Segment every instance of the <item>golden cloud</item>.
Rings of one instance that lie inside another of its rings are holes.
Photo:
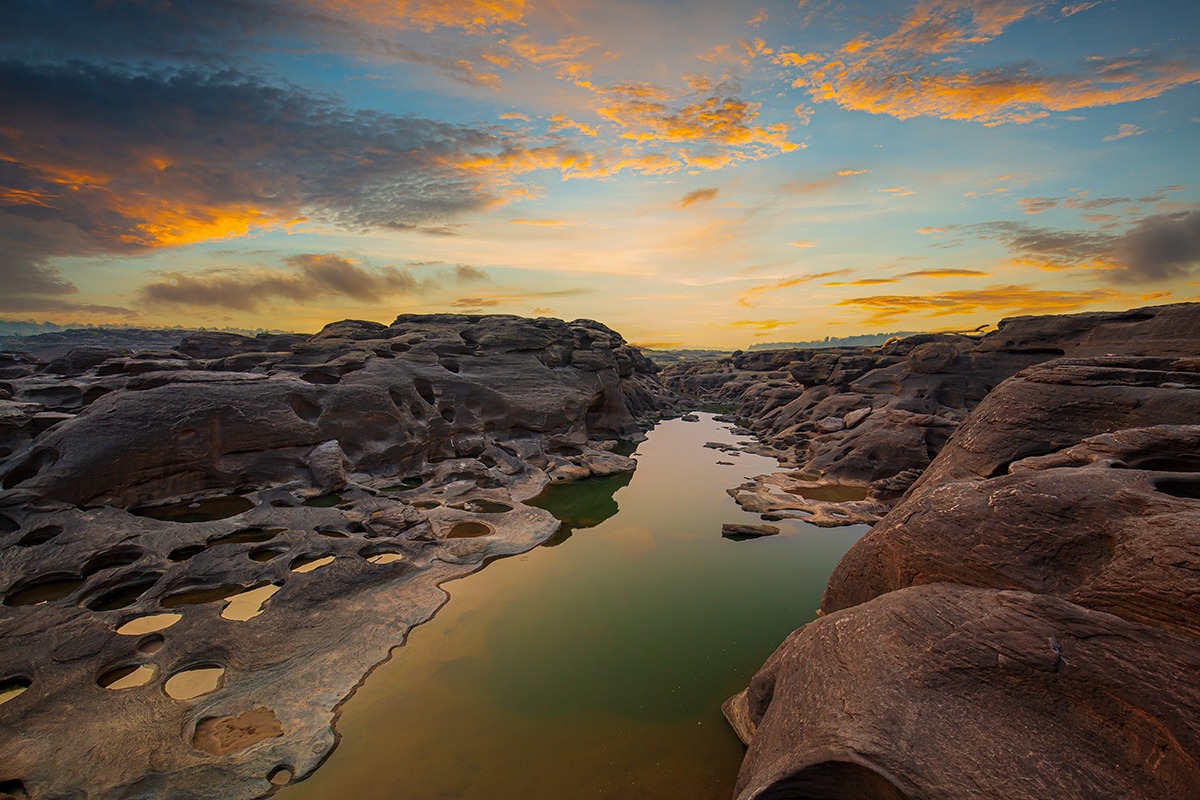
[[[677,204],[677,208],[684,209],[698,202],[705,202],[713,200],[718,197],[720,192],[719,188],[702,188],[690,192],[684,195]]]
[[[527,7],[526,0],[309,0],[313,7],[342,18],[356,18],[374,25],[393,25],[416,28],[428,32],[440,28],[456,28],[472,34],[482,34],[507,25],[522,25]]]
[[[990,273],[969,269],[928,269],[909,272],[903,274],[897,277],[903,278],[916,277],[940,278],[953,277],[977,277],[986,276]]]
[[[762,295],[829,277],[838,277],[849,274],[850,269],[839,270],[794,277],[778,281],[774,283],[756,286],[746,290],[739,296],[737,301],[740,306],[749,308],[753,306],[755,301]]]
[[[982,290],[945,292],[940,294],[908,296],[886,295],[852,298],[837,302],[837,306],[857,308],[871,312],[868,322],[886,322],[907,314],[921,314],[932,317],[983,312],[1036,313],[1058,313],[1077,309],[1088,305],[1125,300],[1129,297],[1112,289],[1098,289],[1078,292],[1045,290],[1038,290],[1026,285],[991,286]]]
[[[851,281],[839,282],[829,282],[822,284],[826,286],[870,286],[896,283],[900,281],[895,278],[865,278]]]
[[[1084,75],[1041,75],[1022,67],[998,67],[975,71],[951,68],[958,60],[931,63],[930,56],[947,56],[993,40],[1012,24],[1037,12],[1043,4],[1026,0],[924,0],[915,6],[892,34],[875,39],[862,36],[848,42],[833,54],[777,53],[774,63],[799,70],[794,86],[806,89],[815,100],[836,103],[844,108],[906,119],[923,116],[980,122],[984,124],[1027,123],[1056,112],[1112,105],[1160,96],[1171,89],[1200,81],[1200,68],[1180,61],[1165,61],[1142,55],[1113,59],[1090,57]]]

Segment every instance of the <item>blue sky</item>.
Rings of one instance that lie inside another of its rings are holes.
[[[222,0],[18,2],[0,39],[0,281],[0,316],[10,319],[312,329],[346,317],[390,321],[397,313],[457,311],[596,318],[644,345],[732,346],[875,331],[965,329],[1015,314],[1094,310],[1197,299],[1200,294],[1200,51],[1200,6],[1182,2],[983,0],[926,0],[912,4],[816,1],[793,3],[475,0],[388,2]]]

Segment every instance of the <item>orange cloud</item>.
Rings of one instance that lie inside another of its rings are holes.
[[[456,28],[472,34],[483,34],[506,25],[522,25],[527,5],[526,0],[310,0],[312,6],[338,17],[356,18],[374,25],[393,25],[416,28],[428,32],[440,28]]]
[[[542,227],[558,228],[572,226],[578,223],[554,219],[536,219],[517,218],[509,220],[509,224]]]
[[[928,269],[909,272],[903,274],[897,277],[903,278],[918,277],[938,278],[955,277],[977,277],[990,275],[988,273],[976,270],[966,269]]]
[[[813,241],[803,240],[789,242],[789,246],[800,248],[812,248],[817,246],[817,243]]]
[[[838,177],[845,177],[861,175],[870,173],[872,171],[865,169],[845,169],[837,172]]]
[[[599,132],[596,127],[575,121],[560,114],[557,114],[550,117],[550,124],[548,128],[551,133],[566,130],[576,130],[585,135],[591,137],[597,137]]]
[[[757,28],[764,22],[768,21],[768,14],[765,8],[760,8],[753,13],[752,17],[746,20],[745,24],[749,26]]]
[[[781,321],[772,319],[770,320],[744,320],[728,323],[733,326],[744,327],[753,327],[765,331],[773,330],[777,328],[795,324],[795,321]]]
[[[701,188],[688,193],[678,202],[677,207],[682,209],[690,206],[698,202],[706,202],[715,199],[719,194],[719,188]]]
[[[866,278],[843,282],[829,282],[822,284],[826,286],[870,286],[897,283],[899,279],[891,278]]]
[[[1109,142],[1144,134],[1148,131],[1133,124],[1120,124],[1117,133],[1104,137],[1102,141]]]
[[[1200,68],[1180,61],[1164,61],[1142,55],[1113,59],[1091,57],[1085,75],[1042,75],[1021,67],[997,67],[973,72],[951,68],[957,60],[931,66],[930,56],[946,56],[984,44],[1002,34],[1006,28],[1038,11],[1043,3],[1026,0],[924,0],[916,5],[893,33],[876,39],[859,37],[843,45],[838,52],[818,56],[781,53],[775,63],[801,71],[792,85],[806,89],[815,100],[835,103],[845,108],[906,119],[923,116],[980,122],[984,124],[1027,123],[1056,112],[1111,105],[1156,97],[1171,89],[1200,81]]]
[[[839,270],[795,277],[782,280],[775,283],[756,286],[746,290],[738,298],[738,304],[743,307],[752,307],[757,299],[762,295],[804,284],[824,278],[841,276],[849,274],[850,269]]]
[[[1068,311],[1094,304],[1127,300],[1128,296],[1111,289],[1099,289],[1079,292],[1039,290],[1023,285],[992,286],[982,290],[948,292],[934,295],[902,296],[875,296],[855,298],[839,301],[835,305],[862,309],[871,312],[868,322],[886,322],[907,314],[921,314],[932,317],[983,312],[1034,313],[1054,313]]]

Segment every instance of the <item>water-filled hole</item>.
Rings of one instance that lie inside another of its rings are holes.
[[[282,587],[275,584],[268,584],[243,591],[230,597],[228,604],[221,613],[222,618],[233,621],[246,621],[259,615],[263,612],[262,605]]]
[[[290,571],[298,573],[307,573],[312,572],[331,563],[335,560],[335,556],[331,555],[325,556],[303,556],[293,561],[290,567]]]
[[[125,546],[116,548],[93,556],[85,565],[82,571],[82,576],[87,577],[104,570],[131,565],[137,562],[144,553],[144,549],[134,546]]]
[[[249,558],[254,561],[262,563],[267,562],[281,555],[287,551],[286,547],[265,547],[254,550],[249,553]]]
[[[303,505],[309,507],[327,508],[337,506],[345,502],[345,500],[342,495],[334,493],[333,493],[310,498],[303,501]]]
[[[448,538],[472,538],[490,535],[493,531],[489,525],[483,523],[471,521],[466,521],[458,523],[451,528],[447,535]]]
[[[15,698],[26,691],[31,685],[31,681],[25,678],[17,677],[0,680],[0,704],[3,704]]]
[[[259,543],[269,541],[287,529],[281,528],[264,529],[260,528],[248,528],[240,530],[208,540],[208,547],[245,543]]]
[[[380,553],[367,557],[367,560],[372,563],[381,565],[393,563],[404,560],[404,556],[400,553],[388,552]]]
[[[114,669],[104,673],[97,678],[97,684],[103,688],[114,690],[118,690],[143,686],[150,682],[154,677],[156,670],[156,666],[144,664],[140,665],[129,665]]]
[[[244,587],[236,584],[207,587],[199,587],[176,592],[160,599],[159,604],[165,608],[174,608],[187,605],[198,605],[225,599],[236,593],[240,592]]]
[[[335,385],[340,381],[340,377],[335,375],[318,370],[311,370],[299,375],[300,379],[306,382],[316,385]]]
[[[457,505],[454,507],[475,513],[495,514],[506,513],[513,511],[513,506],[506,503],[484,499],[473,499]]]
[[[153,634],[142,639],[138,644],[136,648],[137,653],[144,655],[152,655],[158,652],[163,647],[165,640],[163,636],[158,634]]]
[[[225,669],[217,664],[205,664],[178,672],[169,677],[164,684],[164,692],[174,700],[189,700],[212,692],[220,687]]]
[[[172,550],[168,555],[169,560],[175,562],[180,562],[188,560],[208,549],[206,545],[188,545]]]
[[[45,525],[37,528],[27,533],[17,542],[17,546],[26,547],[37,546],[45,543],[51,540],[63,532],[63,528],[57,525]]]
[[[4,606],[20,606],[37,605],[62,599],[68,596],[85,583],[84,577],[59,577],[43,579],[39,579],[20,589],[9,593],[4,598]]]
[[[291,768],[287,766],[277,766],[268,774],[267,778],[270,783],[275,786],[285,786],[292,780],[293,772]]]
[[[341,539],[349,538],[348,534],[341,531],[325,529],[317,530],[319,534],[328,538]]]
[[[419,476],[412,476],[401,479],[397,484],[383,488],[382,491],[389,492],[394,492],[410,490],[420,487],[424,483],[424,479]]]
[[[212,521],[228,518],[245,512],[254,507],[254,503],[248,499],[239,495],[227,495],[209,498],[185,500],[168,504],[148,506],[136,506],[129,509],[129,513],[164,521],[183,523],[192,523]]]
[[[1200,477],[1195,478],[1166,478],[1155,481],[1154,486],[1158,491],[1178,498],[1200,500]]]
[[[135,602],[159,580],[160,574],[153,574],[135,579],[104,592],[88,602],[85,606],[90,610],[99,612],[112,611],[127,607]]]
[[[411,504],[413,508],[424,510],[429,510],[437,508],[441,506],[441,503],[437,501],[427,500],[423,501],[418,501]]]
[[[117,627],[115,633],[122,635],[140,635],[157,632],[170,627],[182,619],[182,614],[176,613],[162,613],[133,618]]]
[[[790,494],[813,500],[828,502],[849,502],[865,500],[869,491],[867,487],[848,485],[831,484],[820,486],[809,486],[797,487],[787,490]]]

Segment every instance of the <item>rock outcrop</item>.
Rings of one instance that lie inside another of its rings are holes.
[[[173,345],[141,349],[89,333],[83,346],[48,355],[12,355],[0,367],[0,547],[0,792],[33,798],[92,797],[246,798],[266,795],[287,779],[312,772],[333,746],[336,709],[361,678],[447,599],[439,585],[478,569],[489,559],[525,551],[549,539],[560,525],[547,511],[523,504],[551,482],[630,472],[635,462],[612,451],[617,439],[637,439],[671,403],[649,361],[601,323],[496,316],[402,316],[389,326],[356,320],[332,324],[314,336],[189,333]],[[214,681],[200,692],[194,685],[204,675]]]
[[[1000,385],[963,423],[903,501],[850,550],[831,576],[819,619],[792,634],[726,710],[749,749],[736,785],[739,800],[788,797],[961,799],[1011,797],[1190,798],[1200,784],[1200,692],[1193,677],[1200,663],[1200,396],[1200,327],[1179,332],[1194,337],[1188,358],[1065,358],[1027,369]]]
[[[671,365],[664,372],[664,382],[676,391],[730,407],[763,442],[763,452],[777,456],[788,471],[761,477],[730,492],[744,508],[762,513],[813,515],[808,521],[825,526],[878,521],[916,481],[968,414],[1001,382],[1024,368],[1058,357],[1087,357],[1113,354],[1179,356],[1194,353],[1194,331],[1200,328],[1200,304],[1187,303],[1126,311],[1005,319],[988,335],[925,334],[894,341],[879,347],[749,352],[716,361]],[[862,498],[832,505],[814,496],[814,488],[846,486],[865,488]]]

